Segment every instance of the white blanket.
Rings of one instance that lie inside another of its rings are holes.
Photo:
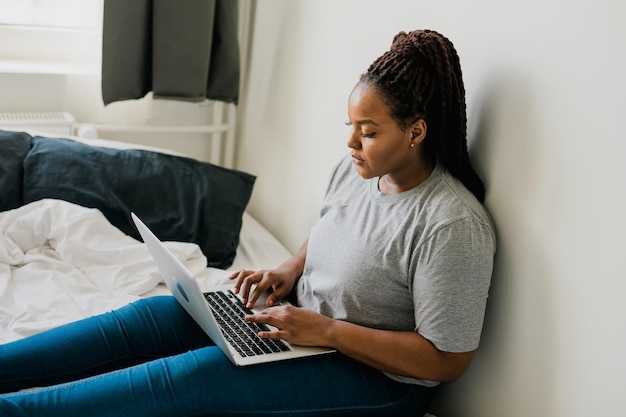
[[[83,207],[59,200],[42,200],[10,211],[0,213],[0,343],[11,341],[71,321],[108,311],[133,301],[154,290],[162,280],[144,244],[124,234],[109,223],[100,211]],[[194,276],[206,273],[206,259],[197,245],[178,242],[166,242],[167,246]]]

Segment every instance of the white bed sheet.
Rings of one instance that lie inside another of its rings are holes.
[[[170,294],[144,244],[126,235],[109,223],[99,210],[86,208],[63,201],[50,199],[38,201],[16,209],[0,213],[0,343],[18,339],[68,322],[115,309],[142,297]],[[264,269],[274,267],[291,255],[265,228],[246,212],[244,219],[237,255],[231,268],[224,270],[206,267],[206,259],[197,245],[183,242],[165,242],[169,248],[198,281],[202,288],[228,281],[227,277],[236,269]]]

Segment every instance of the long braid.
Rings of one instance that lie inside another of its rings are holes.
[[[361,80],[377,90],[390,109],[391,115],[403,129],[408,129],[417,119],[424,118],[428,126],[428,131],[424,146],[427,158],[437,159],[475,195],[479,201],[484,202],[484,185],[472,167],[467,148],[467,127],[465,93],[459,58],[453,44],[439,33],[429,30],[419,30],[408,33],[401,32],[395,36],[390,49],[371,64],[366,73],[361,76]]]

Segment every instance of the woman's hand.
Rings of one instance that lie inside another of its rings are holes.
[[[263,270],[259,271],[243,270],[234,273],[228,278],[235,281],[234,292],[240,294],[244,304],[249,308],[252,308],[258,299],[268,290],[272,291],[268,297],[266,303],[267,308],[273,306],[289,294],[292,290],[296,282],[302,274],[305,262],[308,245],[308,241],[305,241],[297,253],[273,270]]]
[[[267,308],[273,306],[289,294],[293,288],[297,277],[288,270],[279,268],[272,270],[263,270],[259,271],[243,270],[234,273],[228,278],[235,281],[234,292],[240,294],[244,304],[249,308],[253,307],[258,299],[267,291],[271,291],[267,298],[266,304]]]
[[[310,310],[288,305],[290,306],[280,306],[268,308],[258,313],[245,316],[246,321],[269,325],[274,327],[278,330],[260,332],[259,336],[263,338],[282,339],[293,344],[305,346],[328,346],[328,340],[325,336],[325,331],[333,320],[327,317]]]

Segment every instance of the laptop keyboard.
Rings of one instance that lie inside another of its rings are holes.
[[[265,331],[270,330],[266,325],[246,322],[243,317],[247,314],[254,314],[251,310],[244,306],[238,297],[231,291],[217,291],[203,293],[225,337],[240,355],[244,357],[268,354],[291,350],[282,340],[264,339],[258,336],[258,331]]]

